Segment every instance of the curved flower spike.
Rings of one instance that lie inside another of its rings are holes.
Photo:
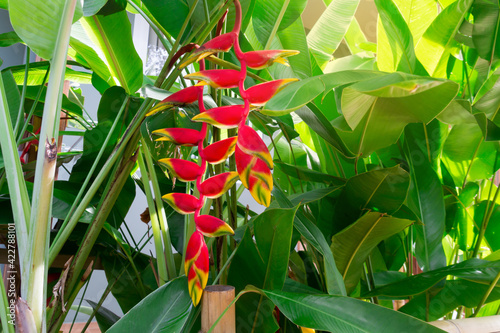
[[[181,214],[185,215],[195,213],[196,209],[200,207],[200,201],[195,197],[189,194],[183,193],[170,193],[163,196],[162,195],[162,199],[168,203],[174,210]]]
[[[228,106],[224,106],[211,109],[197,115],[192,118],[192,121],[199,122],[204,122],[210,124],[219,128],[226,129],[236,128],[239,124],[243,118],[245,109],[243,105],[232,105]]]
[[[161,137],[154,141],[168,141],[172,142],[177,145],[190,146],[196,146],[201,139],[201,133],[198,131],[193,129],[177,128],[167,128],[163,129],[159,129],[152,132],[152,133]]]
[[[237,137],[230,137],[230,138],[219,141],[212,144],[208,146],[203,150],[203,154],[207,162],[214,164],[218,164],[224,162],[229,156],[233,154],[236,145]]]
[[[271,81],[259,84],[251,87],[246,91],[249,99],[250,104],[254,106],[262,106],[266,104],[272,97],[287,85],[298,80],[293,78],[291,79],[283,79]]]
[[[193,162],[180,159],[168,158],[158,160],[158,162],[168,168],[171,173],[177,178],[185,182],[192,181],[196,180],[200,173],[200,166]]]
[[[220,197],[232,187],[236,182],[239,178],[238,173],[233,171],[234,172],[228,172],[217,175],[207,179],[201,184],[200,188],[200,192],[206,197],[214,199]]]
[[[175,106],[180,106],[192,103],[198,100],[198,88],[195,86],[191,86],[176,92],[169,96],[165,99],[155,105],[145,116],[150,116],[156,113]]]
[[[248,67],[259,70],[271,66],[274,62],[283,64],[289,66],[288,62],[286,58],[287,57],[299,54],[301,52],[294,50],[265,50],[261,51],[252,51],[244,53],[244,59]]]
[[[238,35],[234,32],[223,34],[212,39],[204,44],[199,48],[192,53],[179,67],[181,69],[188,65],[192,63],[197,62],[213,54],[221,52],[227,52],[233,45]]]
[[[228,224],[221,220],[217,218],[210,215],[201,215],[197,217],[196,216],[195,221],[197,229],[200,232],[205,236],[210,237],[217,237],[229,234],[234,234],[233,230]]]
[[[237,87],[240,77],[240,72],[236,70],[228,69],[215,69],[213,70],[204,70],[186,75],[185,78],[192,80],[199,80],[200,82],[196,84],[196,86],[205,85],[209,85],[214,88],[223,88],[228,89]]]
[[[244,153],[256,156],[263,160],[272,170],[273,167],[273,161],[269,151],[267,147],[261,138],[256,131],[247,125],[242,125],[239,130],[239,134],[237,144],[238,146]]]

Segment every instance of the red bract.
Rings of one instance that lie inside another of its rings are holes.
[[[210,215],[200,215],[195,219],[197,230],[205,236],[210,237],[216,237],[234,233],[233,229],[229,225],[223,221],[217,218]]]
[[[185,272],[188,277],[188,289],[194,305],[196,305],[200,302],[203,291],[207,284],[209,271],[209,256],[207,247],[200,232],[195,231],[191,237],[186,250]],[[197,249],[195,254],[189,252],[190,247]],[[191,255],[188,260],[188,254]]]
[[[164,159],[160,159],[158,162],[163,165],[166,166],[173,175],[181,180],[186,182],[189,181],[193,181],[197,179],[200,174],[200,167],[196,163],[179,159],[169,158]]]
[[[298,81],[297,79],[280,79],[259,84],[249,88],[247,91],[248,98],[251,105],[256,106],[262,106],[266,104],[272,97],[287,85],[293,82]]]
[[[237,137],[232,137],[227,139],[216,142],[206,147],[203,151],[204,156],[207,162],[213,164],[218,164],[224,162],[227,158],[233,154],[237,139]]]
[[[186,75],[185,78],[187,79],[200,81],[196,86],[205,85],[209,85],[214,88],[221,88],[226,89],[233,88],[237,87],[240,79],[240,72],[236,70],[228,69],[218,69],[216,70],[204,70],[190,74]]]
[[[227,172],[212,177],[206,180],[201,184],[200,188],[200,192],[206,197],[214,199],[219,197],[229,190],[236,182],[239,178],[238,173],[236,172]]]
[[[283,64],[287,66],[289,65],[286,57],[292,56],[300,53],[299,51],[291,50],[263,50],[261,51],[252,51],[244,53],[244,57],[243,58],[246,63],[248,67],[259,70],[267,67],[271,65],[275,62]]]
[[[234,32],[230,32],[216,37],[202,45],[202,46],[193,52],[179,67],[182,68],[194,62],[197,62],[213,54],[221,52],[227,52],[233,45],[238,35]]]
[[[244,116],[245,108],[241,105],[231,105],[229,106],[224,106],[211,109],[205,112],[198,114],[191,119],[196,122],[204,122],[223,129],[237,128]]]
[[[172,208],[181,214],[191,214],[195,212],[199,208],[201,204],[196,197],[189,194],[181,193],[169,193],[161,198],[166,201]]]
[[[197,145],[201,138],[203,139],[200,132],[196,130],[192,129],[176,128],[164,128],[166,129],[161,129],[153,131],[152,134],[160,136],[160,137],[154,141],[168,141],[173,143],[177,145],[189,146],[193,146]]]
[[[145,116],[150,116],[156,113],[175,106],[180,106],[192,103],[196,101],[198,97],[198,89],[195,85],[190,87],[186,88],[174,93],[162,101],[156,104]]]

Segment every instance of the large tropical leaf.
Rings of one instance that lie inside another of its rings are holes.
[[[388,333],[388,323],[390,323],[390,331],[395,332],[405,332],[403,331],[434,333],[443,332],[442,330],[424,322],[399,312],[353,298],[327,295],[312,295],[279,291],[260,290],[251,286],[248,291],[257,291],[268,297],[279,309],[284,315],[297,325],[318,330],[331,332],[368,333]]]
[[[363,268],[363,264],[371,252],[380,242],[401,231],[413,223],[413,221],[404,219],[399,219],[376,212],[368,212],[350,226],[334,236],[332,240],[331,248],[338,268],[344,279],[348,293],[354,289],[359,281]]]
[[[307,1],[303,0],[256,0],[255,8],[252,15],[253,25],[257,37],[260,43],[264,46],[268,45],[272,41],[268,40],[276,36],[272,35],[278,31],[286,28],[296,21],[300,16],[306,5]]]
[[[324,68],[327,62],[332,59],[334,51],[337,49],[349,27],[356,11],[359,1],[360,0],[332,0],[329,4],[326,10],[317,21],[307,36],[307,40],[318,65],[320,68]]]
[[[30,63],[29,68],[28,74],[27,85],[32,86],[37,86],[41,85],[46,74],[48,69],[48,62],[44,61],[34,63]],[[82,84],[91,84],[92,74],[85,72],[74,70],[68,67],[67,67],[65,71],[65,79],[70,81]],[[23,85],[24,81],[25,73],[25,65],[17,65],[19,66],[14,66],[4,69],[11,71],[14,77],[15,81],[18,85]],[[68,64],[79,65],[79,64],[68,60]]]
[[[300,52],[300,53],[289,58],[289,63],[295,74],[301,79],[312,77],[312,70],[308,46],[304,27],[301,19],[298,19],[285,29],[278,32],[278,36],[283,49],[296,50]]]
[[[477,283],[463,279],[456,280],[447,280],[443,288],[439,290],[437,294],[430,299],[424,293],[415,297],[408,303],[399,310],[402,312],[423,320],[429,320],[431,321],[440,319],[448,313],[461,306],[472,308],[476,307],[487,292],[490,284]],[[493,302],[500,299],[500,288],[498,285],[492,289],[485,303]]]
[[[306,105],[322,93],[328,94],[332,89],[342,85],[346,85],[384,75],[384,73],[373,71],[343,71],[316,76],[295,82],[288,85],[271,99],[264,107],[263,113],[276,114],[289,113]]]
[[[186,1],[170,0],[165,1],[143,0],[143,3],[152,15],[159,23],[173,38],[177,38],[183,25],[189,11],[189,7]],[[187,24],[187,30],[189,31],[191,25]]]
[[[472,12],[474,16],[474,21],[472,37],[475,47],[479,55],[484,59],[491,61],[500,58],[500,8],[498,1],[476,0],[474,4]]]
[[[410,62],[416,66],[418,62],[415,57],[414,45],[416,45],[425,31],[438,14],[435,0],[393,0],[394,4],[390,1],[378,1],[377,5],[379,9],[380,15],[377,28],[377,55],[378,65],[381,70],[390,72],[395,71],[398,66],[407,66]],[[401,15],[406,23],[401,22]],[[395,3],[397,9],[393,8]],[[418,65],[421,71],[421,64]]]
[[[110,328],[107,332],[111,333],[115,332],[119,333],[126,332],[180,332],[190,313],[190,309],[192,304],[187,287],[187,278],[184,276],[168,282],[156,290],[146,297]]]
[[[89,17],[84,17],[81,22],[83,28],[88,37],[94,45],[80,45],[80,49],[94,49],[101,61],[106,64],[115,83],[123,87],[129,94],[133,94],[141,87],[143,78],[142,71],[142,62],[133,45],[132,39],[130,22],[125,11],[121,11],[110,15],[96,15]],[[70,42],[70,45],[75,48],[74,42]],[[85,44],[84,38],[79,42]],[[106,80],[107,76],[101,77]]]
[[[420,294],[424,292],[448,276],[451,276],[481,283],[493,281],[500,270],[500,261],[493,262],[474,258],[463,262],[405,278],[399,281],[382,286],[363,296],[364,297],[385,296],[393,298],[403,298]]]
[[[30,48],[42,58],[49,60],[52,59],[56,44],[63,15],[65,5],[70,6],[72,2],[61,0],[35,1],[33,0],[9,0],[9,14],[12,25],[17,34]]]
[[[402,15],[392,0],[387,1],[375,0],[385,32],[389,38],[389,43],[391,47],[393,55],[393,61],[397,69],[408,73],[425,74],[425,72],[415,55],[413,38],[409,28]],[[398,56],[400,53],[400,59]]]
[[[363,173],[350,178],[342,190],[335,208],[335,221],[334,230],[339,231],[343,229],[356,220],[368,210],[373,210],[391,215],[399,209],[406,199],[408,191],[410,179],[410,175],[398,166],[392,168],[375,170]]]
[[[424,271],[428,271],[446,266],[446,258],[442,244],[442,239],[445,229],[445,209],[442,186],[437,174],[433,169],[428,159],[421,154],[413,138],[408,134],[406,137],[406,147],[407,160],[410,166],[411,181],[409,194],[407,202],[409,207],[422,223],[414,226],[415,234],[415,241],[416,245],[415,250],[417,259]],[[418,153],[413,154],[414,150]]]
[[[468,12],[470,7],[474,1],[472,0],[458,0],[447,7],[440,13],[429,27],[424,34],[416,47],[416,55],[429,74],[435,77],[446,77],[446,67],[448,60],[453,48],[458,43],[453,39],[465,18]]]
[[[334,124],[340,129],[338,133],[347,146],[358,156],[368,156],[371,152],[390,145],[396,142],[407,123],[420,122],[428,123],[444,110],[453,99],[458,91],[458,85],[450,81],[432,79],[401,73],[392,73],[384,76],[359,82],[344,89],[342,96],[342,108],[343,116],[335,119]]]

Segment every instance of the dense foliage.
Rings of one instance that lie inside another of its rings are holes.
[[[237,332],[299,332],[301,327],[334,332],[441,331],[425,321],[494,315],[500,312],[500,235],[500,187],[498,183],[500,126],[500,5],[497,0],[375,0],[378,17],[376,43],[368,41],[355,16],[360,0],[324,0],[326,10],[308,33],[301,19],[307,0],[241,0],[241,22],[232,1],[202,0],[164,1],[74,0],[0,0],[0,8],[8,9],[14,31],[0,35],[0,47],[22,42],[46,60],[3,70],[0,81],[0,205],[6,213],[0,218],[3,225],[15,221],[22,278],[19,325],[38,331],[57,332],[93,267],[86,262],[89,256],[99,257],[109,283],[101,301],[111,292],[126,314],[120,319],[99,304],[89,304],[103,332],[197,332],[199,328],[199,291],[207,284],[228,284],[236,287]],[[143,16],[157,34],[169,56],[158,77],[143,76],[143,65],[133,46],[127,12]],[[145,194],[156,253],[152,257],[139,252],[149,240],[146,234],[138,243],[127,241],[125,217],[135,196],[135,183]],[[92,120],[83,112],[81,91],[72,87],[68,97],[62,95],[62,79],[93,85],[101,94],[97,120]],[[60,252],[75,254],[62,273],[55,288],[47,285],[47,269]],[[55,154],[58,135],[83,135],[84,151]],[[266,209],[259,215],[238,199],[246,187]],[[54,181],[55,169],[73,158],[78,158],[68,181]],[[276,89],[267,89],[269,99],[251,98],[251,87],[272,87],[274,82],[288,84],[270,100]],[[245,55],[264,50],[270,60],[247,69]],[[38,157],[21,163],[16,149],[38,144]],[[7,324],[7,296],[0,297],[2,329],[13,333],[13,326]],[[72,119],[66,132],[59,133],[59,113],[61,109]],[[219,236],[213,225],[235,235],[204,239],[202,235]],[[194,86],[183,78],[205,81],[209,87]],[[44,115],[39,130],[30,119]],[[64,70],[67,54],[74,68]],[[51,217],[59,221],[52,229]]]

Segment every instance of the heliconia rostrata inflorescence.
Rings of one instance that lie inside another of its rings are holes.
[[[188,278],[188,289],[194,305],[198,304],[208,280],[209,268],[209,252],[203,236],[216,237],[234,233],[233,229],[226,223],[218,218],[208,215],[200,215],[207,198],[217,198],[225,193],[239,179],[250,192],[256,201],[266,206],[270,205],[273,184],[271,170],[273,166],[273,160],[267,147],[256,131],[246,124],[247,118],[251,107],[262,106],[287,84],[297,79],[284,79],[267,82],[245,89],[244,84],[248,67],[255,69],[262,69],[276,62],[286,64],[286,57],[297,54],[297,51],[285,50],[271,50],[242,52],[238,41],[241,25],[241,6],[238,0],[234,0],[235,12],[235,23],[232,31],[216,37],[196,49],[187,60],[180,65],[181,68],[198,61],[201,71],[184,76],[185,78],[199,81],[196,85],[178,91],[159,103],[150,111],[148,116],[168,108],[198,102],[200,113],[191,119],[196,122],[203,122],[201,131],[178,128],[166,128],[152,132],[160,136],[159,141],[169,141],[177,145],[190,146],[197,146],[200,159],[200,164],[180,159],[168,158],[159,160],[175,178],[186,182],[195,181],[199,194],[198,198],[190,194],[178,193],[169,193],[162,198],[181,214],[194,214],[196,229],[189,239],[185,256],[185,272]],[[224,106],[206,110],[203,101],[204,85],[222,89],[237,88],[244,104]],[[228,52],[233,46],[235,54],[241,65],[241,70],[225,69],[205,70],[204,57],[221,52]],[[204,140],[207,136],[208,124],[224,129],[238,128],[238,136],[225,139],[204,147]],[[208,163],[218,164],[223,162],[234,153],[237,172],[225,172],[204,180]]]

